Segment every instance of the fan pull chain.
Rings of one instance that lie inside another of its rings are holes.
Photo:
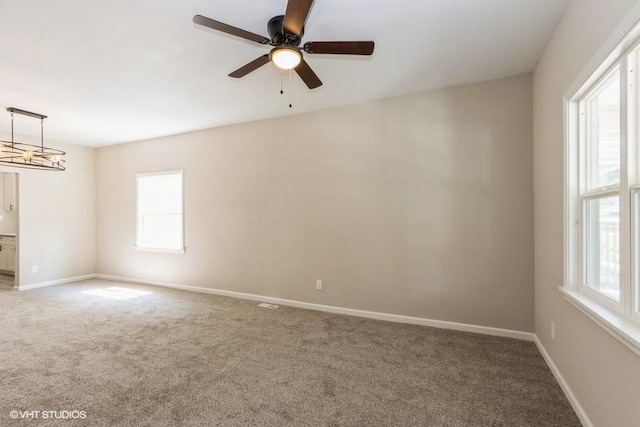
[[[289,73],[289,108],[292,108],[292,71],[290,68]]]
[[[283,92],[283,73],[279,73],[281,77],[280,86],[280,93],[282,96]]]

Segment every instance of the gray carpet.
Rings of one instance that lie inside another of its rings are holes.
[[[0,293],[0,425],[131,426],[577,426],[581,425],[534,344],[530,342],[281,307],[275,310],[261,309],[250,301],[98,280],[21,292]],[[151,292],[125,301],[80,292],[114,286]],[[11,420],[10,411],[50,411],[45,418]],[[84,411],[85,419],[50,419],[56,416],[80,416],[73,411]]]

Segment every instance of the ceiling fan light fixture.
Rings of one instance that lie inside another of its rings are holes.
[[[299,65],[302,60],[302,54],[298,49],[290,47],[276,47],[271,51],[270,56],[270,60],[279,68],[283,70],[289,70],[293,69]]]

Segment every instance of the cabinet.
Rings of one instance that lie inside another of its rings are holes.
[[[4,236],[0,236],[0,270],[3,270],[15,272],[16,262],[16,248],[15,237]]]
[[[16,210],[16,173],[4,173],[3,176],[4,203],[4,210],[8,212]]]

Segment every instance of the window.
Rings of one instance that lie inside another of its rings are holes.
[[[620,72],[618,65],[612,72],[579,102],[580,119],[579,140],[579,150],[584,153],[583,167],[579,169],[584,173],[581,181],[585,184],[580,188],[582,217],[583,254],[582,258],[583,284],[599,293],[616,301],[620,301],[620,203],[621,163]]]
[[[638,77],[640,50],[640,26],[630,32],[627,39],[622,40],[589,76],[583,79],[566,99],[566,137],[565,282],[562,290],[572,303],[640,355],[640,141],[638,129],[640,122],[638,99],[640,94]]]
[[[183,171],[171,171],[158,173],[137,175],[137,223],[136,248],[147,249],[184,252],[183,232],[184,228],[183,219]]]

